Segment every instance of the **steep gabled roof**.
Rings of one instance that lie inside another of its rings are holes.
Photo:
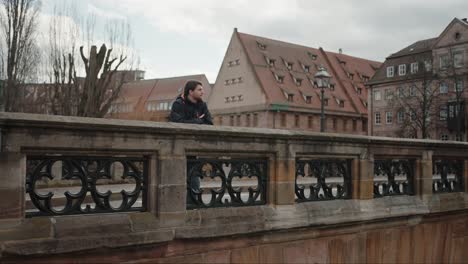
[[[409,55],[430,51],[432,47],[437,40],[439,38],[431,38],[429,39],[421,40],[414,43],[395,53],[390,55],[387,59],[399,57]]]
[[[367,108],[363,103],[367,98],[367,93],[362,80],[370,78],[381,63],[350,56],[299,45],[242,33],[237,33],[242,44],[270,104],[285,104],[298,107],[320,109],[319,89],[314,86],[314,75],[322,65],[332,76],[331,82],[334,86],[334,90],[325,91],[325,97],[332,99],[327,107],[327,111],[345,112],[352,114],[367,114]],[[288,102],[285,94],[294,94],[293,102]],[[307,104],[303,97],[312,95],[311,104]],[[344,107],[339,106],[339,101],[344,101]],[[300,85],[295,84],[298,79],[302,80]],[[282,84],[277,81],[278,77],[282,78]],[[270,65],[271,60],[274,60],[274,67]],[[292,64],[292,68],[288,70],[288,64]],[[309,72],[305,71],[304,67],[309,67]],[[358,87],[360,91],[358,95]]]

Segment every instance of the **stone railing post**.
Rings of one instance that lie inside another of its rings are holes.
[[[353,199],[360,199],[362,200],[373,199],[374,195],[373,193],[374,179],[374,159],[373,154],[371,154],[366,151],[365,153],[361,154],[360,158],[353,160],[352,168],[353,190]]]
[[[271,172],[271,182],[270,186],[275,185],[273,190],[275,199],[274,198],[274,203],[278,205],[290,205],[295,203],[295,156],[293,155],[288,147],[288,144],[284,144],[278,143],[277,145],[278,149],[276,161],[274,174]]]
[[[432,161],[433,151],[428,150],[423,152],[421,159],[416,160],[415,179],[415,194],[421,197],[430,198],[432,195],[433,176],[432,173]]]
[[[183,224],[185,220],[186,204],[186,197],[187,193],[186,186],[186,170],[187,164],[184,147],[185,141],[174,138],[174,142],[167,142],[158,154],[158,168],[157,173],[152,173],[151,177],[155,177],[150,180],[152,186],[157,186],[157,213],[162,226],[178,226]]]
[[[26,157],[24,154],[13,152],[0,152],[0,166],[1,170],[0,177],[0,192],[2,196],[0,200],[0,220],[5,219],[19,219],[24,217],[24,207],[25,187],[26,165]]]
[[[464,163],[464,182],[465,192],[468,192],[468,160],[465,160]]]

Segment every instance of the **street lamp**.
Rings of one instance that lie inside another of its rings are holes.
[[[322,89],[321,90],[321,107],[320,128],[320,132],[324,132],[324,124],[325,120],[324,111],[324,89],[329,87],[329,83],[331,76],[325,69],[324,67],[320,67],[319,70],[314,76],[317,83],[318,88]]]

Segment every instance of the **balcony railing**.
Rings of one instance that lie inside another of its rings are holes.
[[[146,211],[148,162],[143,158],[123,157],[83,157],[52,155],[27,156],[26,191],[32,204],[26,208],[26,216],[85,214],[106,213],[136,211]]]
[[[315,201],[341,199],[347,199],[351,198],[351,159],[301,159],[296,161],[296,181],[295,185],[296,201],[298,202]]]

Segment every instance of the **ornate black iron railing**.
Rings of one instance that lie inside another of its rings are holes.
[[[187,160],[187,209],[218,207],[242,206],[261,205],[266,204],[268,169],[268,164],[267,160],[254,160],[228,159],[224,160],[218,159],[198,159],[190,156]]]
[[[433,159],[433,193],[458,192],[462,192],[464,189],[463,172],[464,174],[464,161],[462,160]]]
[[[106,213],[132,211],[146,211],[148,161],[144,158],[122,157],[82,157],[60,156],[28,156],[27,161],[26,190],[34,207],[26,211],[26,216],[30,217],[35,216]]]
[[[404,159],[389,159],[387,160],[374,160],[374,197],[378,198],[378,197],[398,195],[414,195],[414,184],[415,162],[414,160]]]
[[[326,159],[304,160],[296,160],[296,182],[295,186],[296,200],[298,202],[315,201],[339,199],[347,199],[351,198],[351,159]]]

